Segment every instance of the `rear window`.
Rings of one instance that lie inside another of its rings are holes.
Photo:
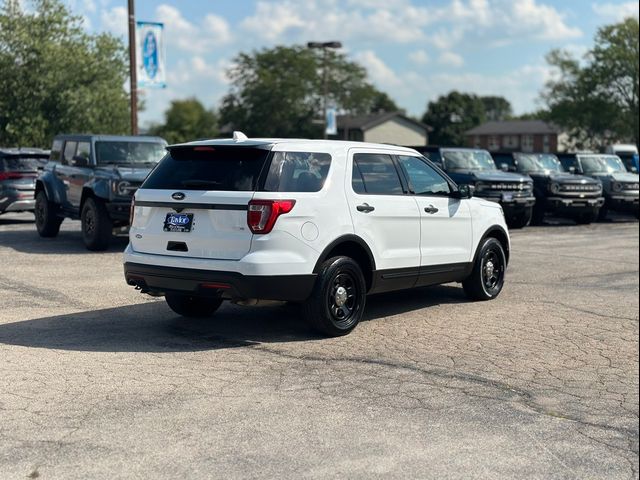
[[[176,147],[162,160],[145,181],[142,188],[153,189],[177,189],[235,191],[306,192],[317,192],[323,187],[331,164],[331,155],[324,153],[296,152],[275,152],[271,155],[268,149],[249,147],[231,147],[204,146],[200,147]]]
[[[34,158],[8,157],[9,158],[0,159],[0,170],[10,172],[22,171],[23,172],[35,172],[43,165],[38,159]]]
[[[316,192],[321,190],[327,177],[331,162],[331,155],[324,153],[296,152],[274,152],[264,186],[264,191],[279,192]]]
[[[166,155],[143,183],[142,188],[153,189],[173,189],[236,191],[253,191],[257,189],[258,181],[269,154],[269,150],[249,147],[175,147]]]

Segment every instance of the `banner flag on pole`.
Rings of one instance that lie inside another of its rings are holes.
[[[166,68],[165,57],[164,32],[164,25],[161,23],[138,21],[136,27],[136,62],[138,85],[139,88],[166,88]]]
[[[331,107],[327,109],[326,116],[326,135],[337,135],[337,115],[335,107]]]

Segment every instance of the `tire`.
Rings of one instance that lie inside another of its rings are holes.
[[[44,190],[40,190],[36,195],[34,212],[35,218],[35,222],[38,233],[41,237],[57,237],[63,219],[56,214],[57,209],[55,204],[49,201]]]
[[[527,226],[531,223],[533,211],[533,207],[531,207],[526,209],[518,215],[514,217],[511,217],[507,223],[509,228],[515,229],[519,229],[523,228]]]
[[[223,300],[220,298],[202,297],[180,294],[165,294],[165,300],[169,307],[176,313],[184,317],[197,318],[211,317],[221,305]]]
[[[110,218],[105,206],[100,200],[89,197],[85,201],[82,207],[81,216],[81,227],[83,240],[85,245],[88,250],[97,251],[102,251],[107,249],[110,244],[113,226]]]
[[[608,209],[606,205],[603,205],[600,209],[600,210],[597,217],[598,221],[605,221],[608,213]]]
[[[484,301],[493,299],[497,297],[501,291],[504,284],[505,273],[506,269],[506,257],[501,243],[496,239],[492,237],[485,239],[478,251],[471,275],[463,281],[463,288],[468,298],[478,301]]]
[[[539,207],[537,205],[533,207],[531,220],[530,224],[538,226],[543,224],[545,215],[545,211],[543,207]]]
[[[323,263],[310,296],[302,305],[303,316],[312,328],[328,336],[335,337],[345,335],[352,331],[360,321],[364,311],[366,300],[366,283],[360,267],[355,261],[348,257],[338,256],[329,259]]]
[[[578,225],[586,225],[590,224],[594,222],[598,219],[599,215],[599,209],[594,209],[588,212],[584,212],[575,217],[575,220]]]

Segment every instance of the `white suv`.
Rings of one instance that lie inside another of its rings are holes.
[[[277,300],[301,303],[303,315],[316,329],[333,336],[349,333],[363,317],[366,295],[448,282],[462,282],[466,294],[477,301],[495,298],[502,289],[511,244],[500,205],[473,197],[469,186],[460,187],[414,149],[385,145],[337,141],[280,139],[248,139],[237,131],[231,140],[200,141],[168,147],[168,153],[136,192],[131,221],[130,242],[123,257],[126,281],[148,295],[164,295],[169,306],[181,316],[211,316],[225,299],[248,304],[260,300]]]

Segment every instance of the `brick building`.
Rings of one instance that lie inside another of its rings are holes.
[[[465,132],[466,146],[485,149],[493,151],[549,152],[553,153],[564,150],[564,135],[556,126],[540,120],[511,120],[507,121],[490,121]]]

